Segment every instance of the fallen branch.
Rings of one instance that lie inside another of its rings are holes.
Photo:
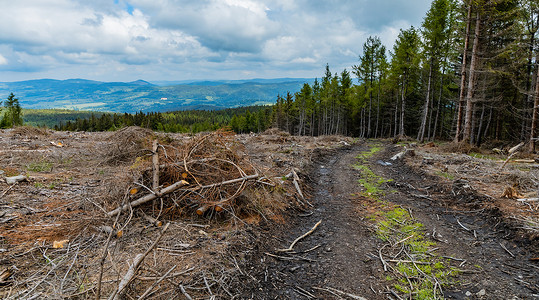
[[[245,176],[240,178],[229,180],[218,183],[216,183],[208,185],[196,187],[193,191],[196,190],[212,188],[224,185],[232,184],[235,183],[249,180],[253,179],[257,179],[259,176],[258,174],[254,174],[254,175]]]
[[[517,199],[517,201],[522,202],[532,202],[539,201],[539,198],[520,198],[522,199]]]
[[[303,194],[299,185],[299,177],[295,171],[296,170],[292,169],[293,179],[294,184],[297,191],[302,200],[306,199],[305,198]]]
[[[389,245],[386,244],[382,246],[379,250],[379,258],[382,263],[384,270],[385,271],[387,271],[387,263],[383,258],[382,254],[382,250],[387,246]]]
[[[301,261],[302,260],[310,262],[316,262],[316,260],[311,259],[299,256],[281,256],[266,252],[264,254],[277,259],[284,260],[288,261],[297,260]]]
[[[163,225],[162,222],[155,218],[144,213],[145,212],[140,212],[141,216],[147,221],[153,225],[157,227],[161,227]]]
[[[15,273],[16,267],[14,266],[10,266],[12,267],[7,268],[0,273],[0,286],[5,284],[7,283],[9,278]]]
[[[180,284],[180,289],[183,295],[189,300],[193,300],[193,299],[186,291],[183,285]]]
[[[502,243],[499,243],[502,248],[512,257],[515,258],[515,255],[508,250]]]
[[[122,211],[129,209],[129,207],[135,207],[155,199],[159,197],[173,192],[184,186],[189,184],[186,180],[181,180],[163,189],[158,193],[153,194],[149,194],[131,202],[130,204],[126,204],[113,210],[108,213],[109,218],[116,215]]]
[[[115,300],[119,300],[124,293],[125,293],[125,289],[134,278],[142,262],[145,258],[153,249],[161,239],[164,235],[168,228],[171,223],[167,223],[163,228],[160,235],[158,237],[148,249],[142,254],[137,254],[132,264],[122,279],[119,284],[118,289],[111,298]]]
[[[467,231],[471,231],[471,230],[463,225],[458,218],[456,218],[457,222],[461,227]]]
[[[336,294],[337,294],[349,297],[350,298],[358,300],[367,300],[366,298],[352,294],[329,287],[325,288],[315,287],[312,288],[315,289],[324,291],[329,292],[335,295]]]
[[[157,140],[153,140],[152,151],[152,167],[153,173],[152,188],[154,191],[158,190],[159,184],[159,160],[158,149],[159,145]]]
[[[171,272],[178,266],[176,265],[175,265],[170,269],[161,277],[149,287],[148,288],[139,298],[140,299],[146,299],[147,295],[148,297],[155,286],[156,286],[166,278],[167,278],[170,273]]]
[[[280,249],[276,251],[278,252],[288,252],[292,251],[295,244],[315,231],[317,227],[321,224],[322,220],[319,220],[313,227],[313,228],[301,236],[295,239],[288,248],[284,249]]]
[[[510,155],[508,157],[502,165],[499,170],[500,171],[502,171],[505,166],[509,161],[519,150],[524,144],[522,141],[521,143],[516,146],[515,146],[509,150]]]

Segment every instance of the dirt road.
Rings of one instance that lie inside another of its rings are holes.
[[[537,256],[537,241],[522,239],[497,216],[495,211],[481,208],[481,201],[488,201],[466,189],[465,184],[445,181],[412,168],[400,160],[384,166],[379,161],[388,161],[391,156],[401,150],[389,144],[383,145],[382,150],[362,163],[381,178],[392,180],[383,186],[386,195],[374,200],[360,195],[363,188],[357,181],[363,175],[353,165],[358,163],[357,156],[371,147],[367,144],[360,144],[315,157],[315,162],[308,176],[313,186],[311,202],[314,208],[307,212],[299,212],[282,228],[270,232],[271,237],[264,247],[256,250],[249,268],[251,285],[247,285],[241,298],[260,299],[355,299],[404,299],[409,296],[397,291],[390,279],[391,271],[385,271],[379,255],[386,242],[376,236],[376,222],[371,217],[376,211],[366,211],[365,207],[377,208],[377,203],[383,203],[379,208],[398,205],[409,212],[414,221],[423,224],[425,236],[433,245],[428,252],[445,259],[460,270],[443,288],[443,297],[458,299],[537,299],[539,295],[539,269],[537,263],[528,259]],[[284,253],[277,250],[287,247],[297,238],[309,231],[318,221],[322,221],[313,233],[298,241],[294,246],[293,253]],[[421,298],[419,294],[412,294],[413,299]]]

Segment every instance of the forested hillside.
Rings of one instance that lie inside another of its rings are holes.
[[[196,81],[188,83],[159,86],[142,80],[131,82],[104,82],[79,79],[59,80],[45,79],[14,82],[0,82],[0,96],[3,100],[12,92],[19,98],[22,107],[28,109],[61,109],[124,113],[149,112],[158,112],[201,109],[211,110],[256,105],[265,105],[273,103],[276,95],[290,91],[297,92],[305,82],[312,83],[312,79],[297,79],[283,78],[271,80],[215,81]]]

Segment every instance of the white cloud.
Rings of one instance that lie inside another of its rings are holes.
[[[21,78],[46,76],[56,78],[93,76],[98,80],[129,80],[143,78],[148,80],[240,77],[244,76],[263,77],[320,76],[326,63],[335,71],[356,64],[363,44],[369,35],[378,35],[390,50],[400,28],[408,28],[410,24],[419,25],[430,0],[399,1],[387,0],[370,1],[364,0],[181,0],[18,0],[3,3],[0,24],[0,81],[11,80],[15,74]]]

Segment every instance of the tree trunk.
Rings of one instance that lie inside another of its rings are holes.
[[[470,142],[472,126],[472,120],[474,108],[473,105],[473,100],[475,85],[477,63],[477,59],[479,48],[480,22],[481,24],[480,14],[478,11],[476,14],[476,20],[474,41],[472,49],[472,53],[469,73],[470,71],[466,96],[466,107],[463,137],[463,141],[467,143]]]
[[[393,136],[396,137],[397,135],[397,131],[399,126],[398,125],[398,119],[399,113],[398,109],[399,99],[399,89],[396,89],[396,94],[395,111],[394,127],[394,131]]]
[[[404,123],[405,113],[405,105],[406,83],[406,79],[404,79],[402,84],[401,99],[401,108],[400,127],[400,131],[399,135],[402,137],[406,136],[405,135]]]
[[[530,152],[534,152],[535,148],[537,125],[539,114],[539,63],[538,63],[536,79],[535,89],[534,102],[532,118],[531,126],[530,143]],[[537,54],[536,62],[538,62],[539,60],[539,51]]]
[[[432,57],[429,66],[429,73],[425,103],[424,107],[423,112],[422,120],[420,128],[418,132],[417,141],[418,139],[420,143],[424,141],[425,128],[426,129],[427,118],[429,114],[430,102],[430,95],[432,76],[433,63],[433,59]]]
[[[438,126],[440,115],[441,106],[443,91],[443,81],[445,73],[445,66],[442,70],[442,73],[440,77],[440,88],[439,92],[438,101],[435,119],[433,132],[431,137],[430,140],[435,140],[436,138],[436,134]],[[441,119],[443,123],[443,114],[441,118]],[[442,124],[440,124],[440,128],[443,128]]]
[[[462,126],[461,128],[462,120],[463,110],[465,102],[465,94],[466,72],[467,51],[468,47],[471,22],[471,17],[472,7],[471,2],[468,5],[466,28],[463,53],[461,71],[460,91],[459,98],[457,115],[456,126],[456,131],[454,141],[459,143],[461,136]]]

